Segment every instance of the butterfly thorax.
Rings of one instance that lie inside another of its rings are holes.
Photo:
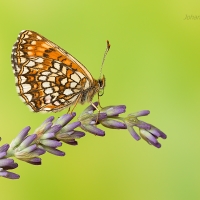
[[[102,79],[98,79],[98,80],[93,79],[93,83],[92,86],[83,92],[80,100],[80,103],[83,104],[87,101],[87,102],[91,102],[93,98],[96,93],[99,93],[100,96],[102,96],[105,85],[105,77],[104,75]]]

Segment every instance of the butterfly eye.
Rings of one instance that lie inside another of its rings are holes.
[[[99,84],[99,87],[102,88],[104,87],[103,81],[102,80],[98,80]]]
[[[105,86],[105,76],[103,76],[103,78],[98,80],[100,90],[101,88],[102,90]]]

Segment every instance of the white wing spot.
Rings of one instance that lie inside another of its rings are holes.
[[[54,63],[54,67],[58,70],[60,70],[60,64],[58,63]]]
[[[36,45],[36,41],[32,41],[31,44],[32,45]]]
[[[33,50],[35,48],[32,46],[28,46],[27,50],[28,49],[29,50]]]
[[[37,35],[37,39],[39,40],[43,39],[41,37]]]
[[[21,63],[22,63],[26,62],[26,58],[22,57],[20,59]]]
[[[20,69],[16,64],[15,69],[18,73],[20,70]]]
[[[64,65],[62,68],[62,73],[65,74],[66,74],[67,70],[67,69]]]
[[[66,84],[68,80],[66,79],[68,78],[64,78],[63,80],[62,78],[61,84],[64,85]]]
[[[21,83],[23,83],[28,79],[26,77],[22,76],[20,76],[21,80]]]
[[[48,107],[44,108],[41,110],[48,111],[52,109],[50,108],[46,108]]]
[[[65,89],[64,94],[67,95],[73,94],[72,90],[70,89]]]
[[[22,40],[21,44],[25,44],[27,42],[24,40]]]
[[[85,76],[83,74],[78,71],[75,73],[78,74],[82,80]]]
[[[33,100],[32,99],[32,95],[30,94],[24,94],[29,101]]]
[[[52,88],[47,88],[45,91],[46,94],[49,94],[53,93],[53,92]]]
[[[45,103],[50,103],[51,101],[51,97],[52,96],[48,95],[45,97]]]
[[[33,67],[35,64],[36,63],[32,61],[28,61],[30,62],[25,66],[29,67]]]
[[[42,85],[44,88],[50,87],[50,82],[43,82]]]
[[[35,54],[31,51],[29,51],[27,52],[29,56],[33,56]]]
[[[55,91],[59,91],[59,87],[57,86],[55,86],[54,89]]]
[[[23,90],[24,93],[29,92],[27,91],[31,90],[31,85],[29,84],[23,84],[21,85],[23,89]]]
[[[71,80],[72,78],[75,82],[79,83],[80,79],[78,75],[74,73],[74,74],[71,75]]]
[[[55,100],[54,105],[59,106],[60,104],[57,100],[56,102]]]
[[[48,76],[51,72],[47,71],[43,72],[42,71],[42,75]]]
[[[51,68],[51,72],[55,73],[59,70],[53,68]]]
[[[24,38],[25,39],[29,38],[29,36],[27,35],[25,35]]]
[[[28,68],[24,67],[24,70],[22,74],[27,74],[25,73],[29,72]]]
[[[42,58],[37,58],[35,61],[36,62],[41,63],[45,60]]]
[[[48,76],[48,81],[55,82],[55,77],[50,76],[49,78]]]
[[[75,88],[77,84],[76,82],[71,82],[70,85],[71,88]]]
[[[40,76],[38,79],[42,81],[46,81],[47,77],[45,76]]]

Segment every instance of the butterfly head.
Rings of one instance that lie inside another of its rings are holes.
[[[100,79],[98,79],[98,88],[99,88],[98,92],[99,96],[102,96],[104,92],[105,82],[105,76],[103,75],[104,76]]]

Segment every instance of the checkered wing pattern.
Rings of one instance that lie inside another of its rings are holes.
[[[24,102],[35,112],[46,111],[51,111],[56,112],[77,103],[83,103],[86,101],[91,101],[94,95],[98,90],[98,82],[94,79],[86,68],[77,60],[67,52],[49,40],[35,32],[27,30],[20,33],[15,44],[13,46],[11,58],[16,80],[16,84],[18,92]]]

